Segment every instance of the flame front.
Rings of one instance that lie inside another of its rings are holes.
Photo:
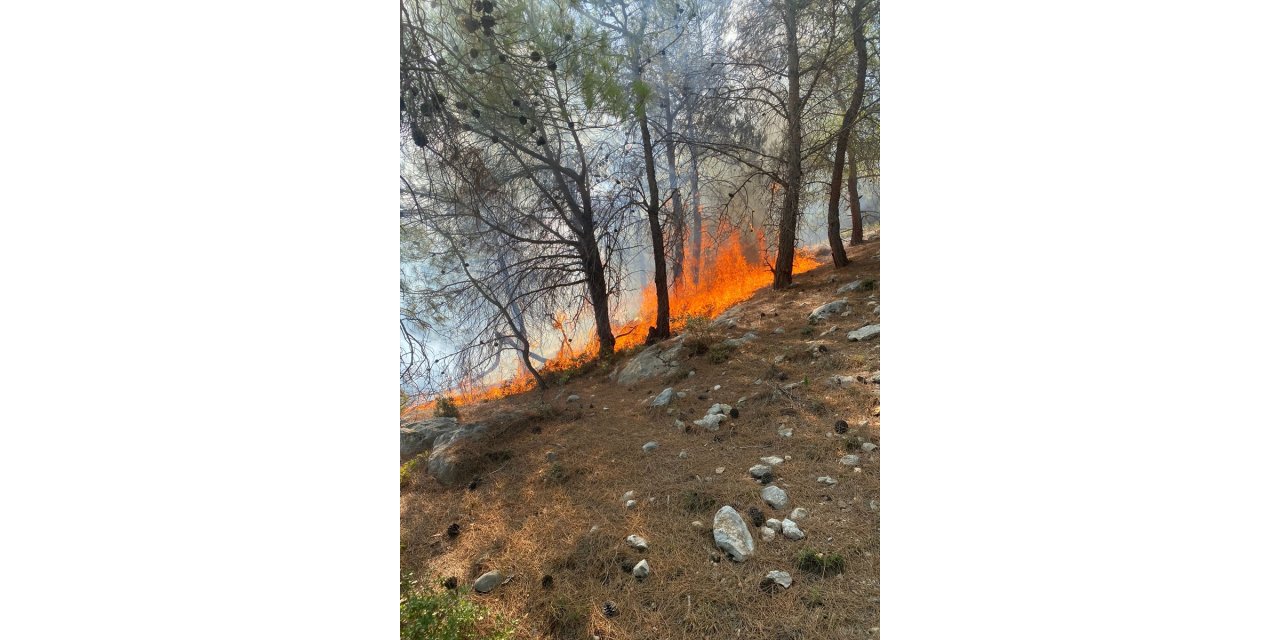
[[[686,250],[681,278],[671,284],[669,300],[672,332],[680,332],[691,317],[714,318],[736,304],[751,297],[754,292],[773,283],[773,273],[760,257],[769,255],[763,230],[755,229],[749,234],[722,225],[711,237],[723,239],[717,247],[707,249],[696,283],[693,279],[693,256]],[[657,310],[656,287],[651,283],[642,291],[638,319],[612,327],[616,340],[615,349],[622,350],[643,345],[648,327],[656,325]],[[587,343],[575,351],[570,343],[566,316],[556,317],[553,327],[563,335],[560,350],[540,371],[544,376],[578,368],[594,359],[600,347],[593,331]],[[518,375],[498,385],[485,388],[470,387],[450,394],[456,404],[465,405],[512,395],[533,389],[537,385],[531,374],[522,370]],[[814,257],[798,250],[793,265],[793,275],[806,272],[821,265]],[[406,414],[418,415],[430,410],[430,405],[415,405]]]

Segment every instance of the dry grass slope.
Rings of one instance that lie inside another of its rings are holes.
[[[880,443],[878,386],[864,382],[834,388],[823,381],[834,374],[868,377],[879,369],[879,340],[847,342],[844,333],[879,319],[871,313],[880,289],[835,296],[836,287],[858,278],[879,278],[877,241],[852,249],[852,265],[838,271],[826,266],[798,276],[796,286],[786,291],[761,290],[740,306],[737,328],[698,327],[709,348],[685,361],[679,381],[654,380],[629,388],[615,384],[600,368],[546,394],[526,393],[463,409],[463,421],[494,420],[502,424],[469,448],[467,477],[478,481],[445,488],[425,474],[425,464],[412,468],[401,487],[402,569],[419,575],[454,576],[467,583],[488,570],[499,569],[515,578],[482,599],[489,608],[519,620],[518,638],[683,639],[718,637],[763,638],[870,638],[879,627],[879,517],[879,450],[861,451],[860,442]],[[731,562],[715,549],[710,530],[713,514],[724,503],[744,514],[753,506],[780,520],[787,514],[767,507],[746,470],[767,455],[792,456],[774,470],[792,505],[808,508],[809,517],[800,522],[806,539],[763,542],[755,529],[756,555],[741,564]],[[736,403],[741,415],[714,432],[676,429],[675,418],[691,424],[715,402]],[[853,314],[813,326],[806,323],[809,310],[838,297],[849,297]],[[802,552],[842,556],[842,571],[801,570]],[[791,572],[792,588],[769,594],[758,585],[773,568]],[[748,331],[760,337],[712,361],[712,345]],[[666,408],[650,408],[647,401],[668,385],[689,394]],[[625,571],[642,558],[649,559],[653,574],[640,582]],[[646,537],[650,548],[641,554],[623,541],[630,533]],[[840,457],[853,451],[862,458],[858,469],[838,463]],[[621,494],[635,490],[638,507],[626,510]],[[617,604],[618,615],[607,618],[601,609],[606,600]],[[653,439],[661,444],[657,452],[643,453],[640,446]],[[818,476],[834,476],[839,484],[829,487],[815,481]],[[832,426],[842,418],[851,428],[837,436]],[[782,424],[795,430],[789,439],[777,434]],[[828,350],[814,352],[813,340],[823,340]],[[452,538],[445,531],[456,522],[461,533]],[[565,403],[569,394],[581,395],[581,403]],[[833,324],[840,329],[819,338]]]

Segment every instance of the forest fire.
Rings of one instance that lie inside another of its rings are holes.
[[[682,276],[671,288],[670,313],[672,331],[678,333],[692,316],[713,318],[772,282],[773,274],[768,265],[756,256],[768,255],[763,233],[756,229],[754,247],[746,234],[722,227],[713,237],[724,238],[719,246],[706,252],[697,281],[693,281],[692,256],[686,254]],[[612,328],[617,339],[615,348],[620,351],[643,345],[648,327],[656,324],[657,307],[655,286],[651,283],[642,292],[638,320]],[[449,396],[456,405],[468,405],[504,397],[533,389],[537,383],[527,371],[522,372],[498,385],[457,390]],[[558,354],[539,370],[544,377],[579,368],[594,359],[598,351],[598,340],[592,335],[587,344],[575,351],[566,337]],[[821,265],[813,256],[797,251],[792,273],[804,273]],[[404,417],[429,414],[431,405],[415,405]],[[564,334],[564,327],[556,327]]]

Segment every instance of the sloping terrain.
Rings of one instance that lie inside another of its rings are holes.
[[[496,426],[460,448],[462,476],[452,487],[440,483],[423,464],[410,463],[401,488],[402,570],[435,579],[454,577],[465,586],[494,569],[510,579],[489,593],[471,595],[494,611],[520,621],[518,638],[869,638],[879,634],[879,337],[850,341],[847,333],[879,321],[879,242],[871,242],[851,249],[851,265],[838,271],[827,265],[796,276],[796,285],[785,291],[762,289],[716,321],[686,332],[677,365],[664,375],[622,386],[615,377],[635,353],[585,372],[544,393],[532,392],[461,408],[461,422],[486,421]],[[756,551],[743,562],[733,562],[712,540],[713,517],[726,504],[737,510],[751,530]],[[782,521],[798,506],[809,512],[798,524],[804,539],[792,540],[780,534],[767,542],[751,521],[752,509]],[[770,455],[784,459],[771,467],[772,482],[790,498],[785,510],[770,508],[760,496],[764,486],[747,471]],[[716,402],[731,405],[738,413],[713,431],[695,424]],[[811,323],[808,315],[819,306],[847,298],[849,312]],[[788,571],[794,581],[789,588],[762,589],[767,572]],[[644,558],[652,571],[643,581],[632,576],[630,567]],[[646,538],[648,550],[636,551],[626,541],[630,534]],[[671,404],[653,408],[654,397],[672,387]],[[858,279],[871,286],[837,294],[837,289]],[[723,343],[750,332],[756,335],[733,348]],[[604,603],[613,603],[617,615],[605,616]],[[634,506],[627,507],[624,493],[633,492]],[[809,553],[806,571],[799,558]]]

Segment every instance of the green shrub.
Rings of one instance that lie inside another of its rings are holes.
[[[467,600],[462,589],[451,590],[432,584],[424,584],[414,579],[412,573],[401,576],[400,621],[402,640],[508,640],[514,637],[516,626],[513,622],[491,615],[484,606]]]
[[[804,548],[797,557],[797,565],[800,569],[823,576],[841,573],[845,565],[845,559],[839,553],[826,553],[818,552],[810,548]]]
[[[413,458],[401,465],[400,470],[400,479],[401,487],[404,487],[408,482],[410,477],[423,462],[429,454],[424,452]]]
[[[457,405],[448,396],[441,396],[435,401],[433,415],[436,417],[446,417],[459,418],[460,416]]]
[[[737,349],[734,346],[723,343],[718,343],[709,348],[708,359],[712,364],[721,364],[727,361],[732,353]]]

